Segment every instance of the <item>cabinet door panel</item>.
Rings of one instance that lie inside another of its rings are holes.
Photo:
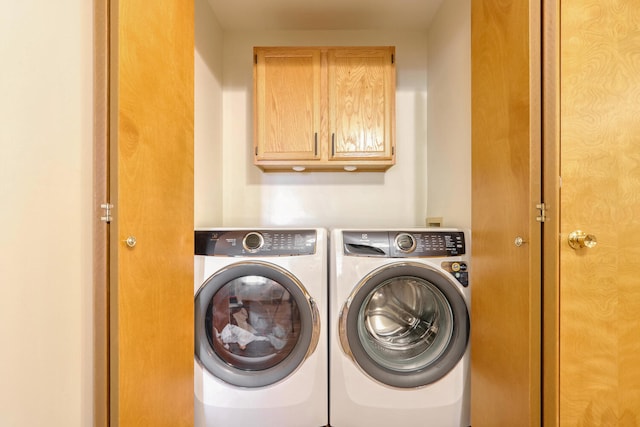
[[[319,114],[320,96],[320,54],[319,50],[291,49],[268,49],[257,51],[256,56],[255,78],[256,90],[255,108],[257,120],[256,127],[256,160],[299,159],[312,160],[319,157],[318,143],[320,122]]]
[[[393,147],[392,119],[395,108],[395,74],[393,64],[393,48],[377,49],[342,49],[329,51],[329,102],[331,145],[331,159],[358,158],[391,158]]]

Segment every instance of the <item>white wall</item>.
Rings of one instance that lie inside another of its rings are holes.
[[[433,21],[428,33],[428,100],[427,104],[428,118],[428,160],[427,165],[428,175],[427,214],[431,217],[443,217],[443,226],[465,228],[471,228],[471,47],[470,0],[448,0],[443,2]]]
[[[195,228],[218,225],[222,223],[222,109],[222,64],[223,32],[207,0],[194,0],[195,14],[194,30],[195,34],[194,95],[194,222]]]
[[[236,226],[314,226],[335,227],[368,226],[405,227],[423,225],[426,211],[426,71],[426,32],[336,31],[283,31],[279,32],[225,32],[223,63],[223,151],[221,161],[215,162],[223,167],[223,224],[215,225]],[[329,173],[325,172],[285,173],[264,173],[252,164],[251,150],[253,133],[252,104],[252,48],[257,45],[396,45],[397,80],[396,117],[397,164],[385,173]]]
[[[0,129],[0,343],[0,425],[4,427],[46,426],[51,427],[92,426],[92,237],[91,233],[92,183],[92,3],[84,0],[62,0],[54,2],[23,0],[5,3],[0,19],[0,115],[2,122]]]

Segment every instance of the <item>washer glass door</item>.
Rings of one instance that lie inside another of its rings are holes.
[[[459,361],[466,350],[469,331],[469,318],[465,300],[450,278],[432,268],[411,263],[400,263],[384,267],[372,273],[359,284],[343,309],[340,332],[342,346],[360,368],[371,377],[385,384],[403,388],[424,386],[436,381],[448,373]]]
[[[202,365],[215,376],[230,384],[246,387],[258,387],[274,383],[290,375],[313,351],[317,343],[319,329],[317,307],[300,282],[292,275],[278,266],[261,262],[235,264],[214,274],[203,285],[195,298],[195,355]]]

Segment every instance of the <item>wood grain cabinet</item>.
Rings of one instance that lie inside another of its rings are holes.
[[[383,171],[395,164],[395,47],[255,47],[254,52],[254,163],[265,171],[317,170],[322,171]]]

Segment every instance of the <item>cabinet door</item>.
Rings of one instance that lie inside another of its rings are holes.
[[[319,49],[295,48],[254,48],[255,63],[254,72],[254,113],[256,120],[254,129],[255,157],[257,165],[262,160],[313,160],[319,158],[320,104],[320,79],[321,57]]]
[[[369,159],[393,159],[394,154],[395,80],[394,47],[376,47],[374,48],[343,48],[329,50],[328,55],[330,155],[331,160]]]

